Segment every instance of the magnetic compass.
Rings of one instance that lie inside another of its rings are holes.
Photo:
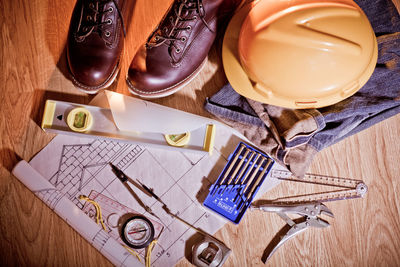
[[[147,247],[151,242],[154,238],[154,229],[153,225],[150,220],[145,217],[141,215],[135,215],[127,220],[122,227],[122,240],[130,247],[135,249],[139,249]]]

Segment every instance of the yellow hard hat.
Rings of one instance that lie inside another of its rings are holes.
[[[377,44],[375,34],[364,12],[352,0],[331,1],[317,0],[261,0],[244,5],[232,19],[229,24],[224,37],[222,54],[224,70],[231,85],[240,94],[248,98],[264,103],[291,108],[318,108],[336,103],[352,95],[366,83],[372,74],[377,61]]]

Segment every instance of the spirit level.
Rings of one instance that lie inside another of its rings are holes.
[[[199,123],[199,127],[182,133],[176,132],[167,133],[134,131],[121,129],[115,121],[111,108],[106,108],[52,100],[47,100],[45,106],[41,128],[48,132],[71,135],[86,136],[109,139],[114,139],[123,142],[129,142],[138,143],[170,149],[186,150],[194,152],[207,153],[211,153],[214,145],[215,128],[215,124]],[[169,113],[172,117],[179,113],[182,123],[189,120],[193,117],[201,122],[202,117],[151,103],[148,107],[157,107],[156,113],[162,111],[164,117],[159,117],[160,122],[168,126]],[[140,123],[146,120],[146,114],[152,111],[144,110]],[[129,119],[124,118],[126,125],[130,123]],[[210,122],[211,120],[204,118],[203,122]],[[154,123],[154,116],[150,116],[153,121],[148,123]],[[139,104],[143,104],[143,100],[138,100]],[[131,124],[135,123],[133,118]],[[147,123],[144,128],[149,127]],[[176,119],[171,123],[176,123]],[[180,130],[185,127],[179,127]]]

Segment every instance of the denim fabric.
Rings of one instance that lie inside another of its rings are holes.
[[[354,0],[364,12],[368,18],[375,33],[378,36],[385,34],[399,32],[400,30],[400,18],[398,12],[395,7],[391,0]]]
[[[235,121],[239,121],[254,125],[261,127],[264,126],[264,122],[260,119],[251,107],[247,101],[247,99],[238,94],[228,83],[220,91],[213,95],[211,99],[206,99],[206,103],[205,108],[210,112],[217,115],[229,118]]]
[[[316,152],[341,140],[373,125],[400,112],[400,17],[393,3],[389,0],[378,0],[374,1],[358,0],[356,2],[364,11],[369,19],[377,37],[378,45],[378,60],[376,68],[368,82],[354,95],[334,105],[318,109],[300,110],[293,110],[260,103],[241,96],[235,92],[229,84],[223,87],[218,93],[206,100],[205,109],[217,116],[223,118],[226,122],[240,131],[254,143],[264,150],[298,176],[303,176]]]

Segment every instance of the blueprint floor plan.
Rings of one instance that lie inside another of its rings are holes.
[[[213,234],[226,223],[223,219],[204,208],[201,203],[208,193],[209,187],[217,178],[227,161],[229,155],[241,139],[219,127],[217,132],[215,146],[212,155],[184,152],[148,147],[138,144],[129,144],[106,140],[81,138],[60,135],[54,138],[52,142],[30,161],[30,165],[36,170],[58,190],[41,197],[54,207],[61,196],[68,198],[72,203],[95,221],[94,210],[91,204],[79,199],[81,195],[89,196],[103,206],[104,220],[107,228],[106,232],[122,244],[119,235],[118,222],[123,213],[137,213],[142,214],[152,220],[156,230],[156,235],[162,232],[152,254],[152,266],[171,266],[184,256],[186,240],[195,234],[195,231],[169,215],[163,210],[161,204],[141,191],[132,187],[142,202],[149,206],[157,218],[148,213],[129,192],[112,171],[109,162],[113,163],[133,180],[138,181],[153,189],[171,211],[189,223],[209,233]],[[144,249],[137,251],[144,258]],[[102,244],[93,244],[97,247]]]
[[[212,155],[187,152],[149,147],[139,144],[130,144],[107,140],[74,137],[58,135],[28,163],[46,181],[43,186],[31,186],[31,190],[53,209],[116,265],[125,266],[133,256],[123,249],[123,243],[120,237],[120,226],[127,214],[142,214],[153,222],[158,241],[152,252],[151,266],[172,266],[184,256],[188,245],[186,241],[194,235],[196,231],[166,213],[158,201],[133,186],[134,197],[112,171],[109,163],[113,164],[123,171],[131,181],[143,183],[152,190],[168,206],[169,210],[190,224],[212,235],[228,221],[204,207],[201,204],[209,192],[210,185],[215,182],[227,162],[228,157],[241,139],[232,133],[230,128],[218,127],[214,148]],[[90,224],[96,222],[95,210],[92,204],[80,199],[81,195],[87,196],[99,203],[103,211],[103,218],[107,230],[103,230],[98,224],[96,232],[90,227],[82,226],[84,220],[91,220]],[[29,180],[25,181],[24,172],[16,173],[17,177],[28,186],[36,182]],[[76,214],[65,209],[78,210],[85,217],[73,218]],[[143,261],[145,255],[145,249],[137,250]],[[266,185],[259,190],[264,192],[274,185]],[[147,212],[143,204],[149,207],[155,216]],[[111,246],[109,240],[113,240]]]

